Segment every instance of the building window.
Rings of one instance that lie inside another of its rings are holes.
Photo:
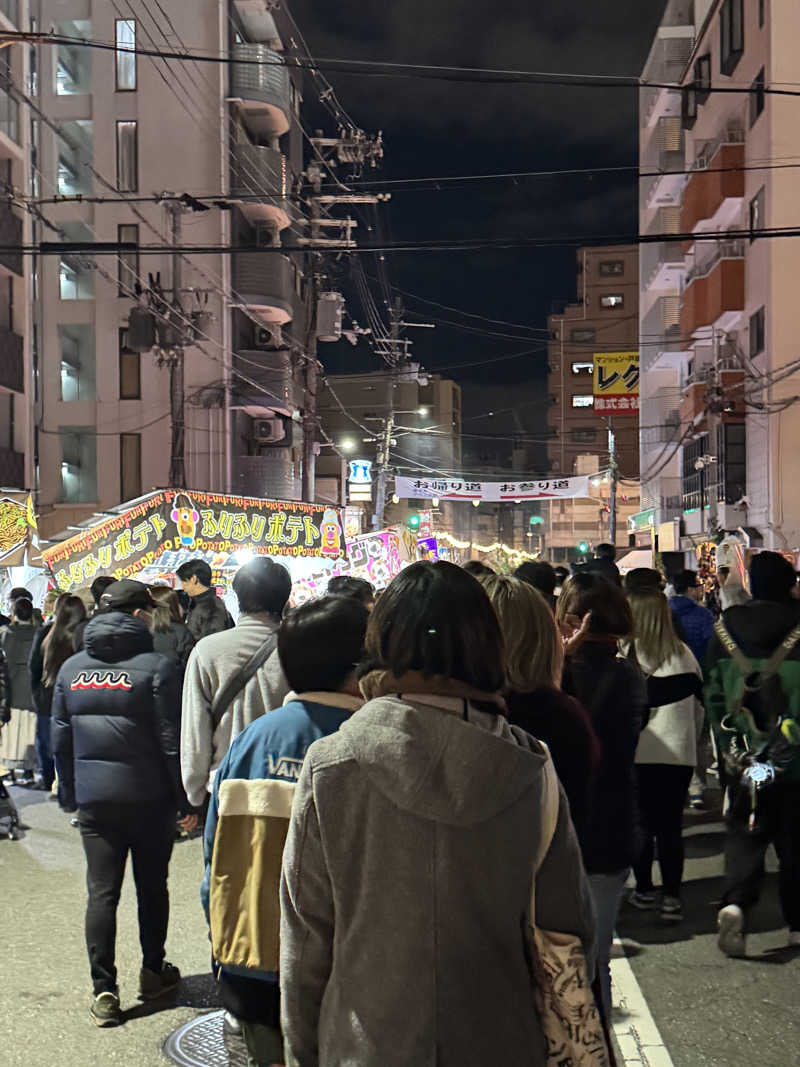
[[[96,393],[95,370],[95,343],[93,326],[88,324],[60,324],[58,328],[58,335],[60,358],[60,400],[65,403],[94,399]]]
[[[117,189],[121,192],[138,192],[138,140],[137,121],[124,120],[116,122]]]
[[[580,394],[578,395],[573,395],[571,399],[571,406],[574,408],[584,408],[593,407],[594,401],[593,395]]]
[[[593,428],[582,428],[575,428],[570,431],[570,437],[571,441],[578,443],[594,442],[597,438],[597,429]]]
[[[757,231],[761,230],[765,225],[765,188],[762,186],[758,193],[753,197],[749,204],[749,219],[750,239],[751,244],[756,239],[758,235]]]
[[[128,328],[119,328],[118,354],[119,364],[119,400],[141,399],[140,354],[128,347]]]
[[[599,299],[600,307],[604,309],[615,308],[622,308],[624,304],[624,294],[604,294],[606,295],[601,295]]]
[[[750,316],[749,325],[749,354],[751,358],[755,357],[764,351],[765,341],[765,309],[762,305],[754,314]]]
[[[122,433],[120,437],[120,492],[122,501],[135,499],[142,495],[141,456],[141,435],[137,433]]]
[[[600,277],[618,277],[624,275],[625,269],[624,260],[603,260],[599,262],[598,271]]]
[[[682,121],[684,128],[691,129],[696,122],[698,111],[698,94],[694,84],[691,84],[683,88],[682,93],[681,109]]]
[[[72,20],[68,22],[58,24],[54,27],[55,33],[71,39],[57,43],[55,50],[55,95],[72,95],[85,94],[91,92],[91,51],[78,42],[91,39],[91,22],[87,20]]]
[[[120,250],[118,254],[118,296],[130,297],[134,295],[135,285],[139,276],[139,254],[138,249],[130,251]],[[131,243],[138,245],[139,241],[139,226],[135,224],[124,224],[117,227],[118,232],[117,239],[119,244]]]
[[[574,328],[570,330],[570,341],[574,343],[594,343],[596,334],[595,328],[586,327],[582,328]]]
[[[576,375],[590,375],[593,371],[593,362],[573,362],[571,366],[572,373]]]
[[[94,427],[62,427],[59,432],[61,439],[61,482],[60,501],[66,503],[76,503],[95,502],[97,498],[96,437]]]
[[[749,110],[750,126],[752,127],[764,109],[765,105],[765,94],[764,90],[765,82],[765,69],[762,67],[751,86],[751,92],[749,98]]]
[[[765,22],[765,0],[758,0],[758,22],[759,28],[763,27]]]
[[[115,30],[116,50],[115,55],[116,91],[134,91],[137,87],[136,54],[133,50],[136,46],[136,23],[134,19],[118,19],[115,23]]]
[[[720,12],[720,70],[723,75],[730,76],[736,68],[744,50],[744,0],[724,0]]]

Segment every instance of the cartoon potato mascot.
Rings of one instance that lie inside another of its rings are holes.
[[[338,516],[335,510],[328,508],[324,512],[321,524],[321,536],[322,540],[321,549],[321,555],[337,557],[341,556],[341,528]]]
[[[181,546],[190,547],[195,542],[196,526],[200,519],[199,513],[196,509],[190,497],[184,493],[180,493],[175,496],[171,517],[177,528]]]

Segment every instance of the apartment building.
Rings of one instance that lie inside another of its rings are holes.
[[[0,488],[22,489],[31,485],[33,424],[30,393],[31,367],[30,277],[21,254],[4,252],[0,256]],[[3,194],[25,187],[27,144],[26,117],[13,93],[13,86],[25,83],[27,56],[24,50],[7,48],[0,52],[0,184]],[[29,220],[6,199],[0,198],[0,245],[19,245],[30,237]],[[26,24],[27,6],[25,0],[0,0],[0,28],[16,32]]]
[[[680,152],[674,172],[642,183],[641,226],[653,225],[652,212],[661,206],[679,212],[678,233],[697,235],[671,247],[671,285],[658,289],[642,271],[642,343],[655,332],[652,325],[660,299],[670,299],[670,319],[642,374],[642,408],[651,405],[671,429],[668,442],[641,442],[646,501],[657,506],[657,525],[683,511],[683,550],[712,532],[714,504],[720,528],[744,531],[752,544],[783,551],[800,548],[800,500],[792,490],[791,468],[800,440],[800,413],[794,369],[798,360],[794,284],[800,262],[796,239],[771,239],[760,231],[796,226],[796,177],[793,170],[772,165],[800,155],[796,100],[766,93],[764,87],[800,81],[800,61],[794,43],[800,30],[800,8],[791,0],[699,0],[694,5],[669,3],[644,75],[654,81],[658,44],[680,29],[686,58],[674,58],[681,90],[646,90],[652,111],[681,121]],[[643,120],[643,152],[653,136],[653,124]],[[718,88],[745,87],[748,94],[714,92]],[[661,445],[662,460],[656,464],[656,443]],[[676,322],[674,299],[679,292]]]
[[[31,0],[30,23],[69,37],[117,42],[118,51],[90,50],[77,43],[33,46],[29,87],[38,110],[22,109],[30,140],[28,184],[34,196],[43,199],[34,237],[72,245],[61,255],[39,257],[34,267],[31,336],[36,428],[31,472],[45,537],[113,505],[169,483],[172,442],[169,363],[178,336],[184,347],[185,487],[294,499],[300,496],[303,345],[308,335],[308,288],[302,255],[280,253],[281,239],[301,233],[295,188],[302,166],[299,81],[282,60],[290,36],[281,13],[266,1],[164,0],[155,10],[140,0],[130,0],[124,11],[83,0]],[[147,288],[153,278],[163,288],[166,323],[157,348],[147,348],[129,318],[138,285]],[[231,55],[230,63],[210,65],[138,56],[124,49],[134,47]],[[236,247],[236,252],[147,253],[144,246],[169,246],[177,213],[183,246]],[[127,242],[131,247],[114,256],[81,253],[81,242]],[[181,292],[171,291],[177,265]],[[205,200],[178,202],[184,192]]]
[[[627,516],[639,507],[638,475],[639,471],[638,414],[634,413],[607,415],[594,410],[594,379],[595,355],[638,350],[639,254],[637,246],[584,247],[577,251],[576,301],[548,318],[548,433],[547,452],[550,471],[559,475],[591,474],[593,499],[559,501],[543,507],[545,541],[549,558],[555,561],[578,559],[580,543],[590,544],[609,540],[609,429],[615,434],[616,460],[621,480],[617,501],[617,543],[621,548],[627,544]]]

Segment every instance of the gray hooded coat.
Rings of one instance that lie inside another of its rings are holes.
[[[535,1011],[525,928],[532,872],[540,841],[545,755],[536,740],[497,716],[479,711],[459,699],[430,696],[382,697],[369,701],[334,734],[311,745],[299,779],[283,861],[280,976],[286,1067],[487,1067],[490,1063],[529,1067],[545,1063],[542,1027]],[[579,935],[589,958],[593,953],[593,913],[580,854],[562,789],[556,831],[537,878],[537,922],[541,927]]]

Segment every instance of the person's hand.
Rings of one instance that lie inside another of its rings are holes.
[[[586,639],[590,629],[592,612],[587,612],[582,620],[573,615],[568,615],[560,625],[563,642],[563,648],[566,656],[574,655],[580,648]]]
[[[199,817],[195,814],[188,814],[178,820],[178,825],[181,830],[187,833],[193,832],[197,827],[199,823]]]

